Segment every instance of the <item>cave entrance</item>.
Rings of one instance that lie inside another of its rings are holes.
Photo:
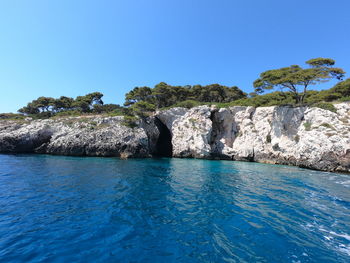
[[[158,118],[155,118],[155,123],[159,131],[159,136],[157,140],[155,149],[154,156],[163,157],[172,157],[172,150],[171,133],[170,131],[165,124],[161,122]]]

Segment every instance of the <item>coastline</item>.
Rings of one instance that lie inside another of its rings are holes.
[[[350,103],[334,104],[337,109],[336,113],[324,109],[304,107],[277,106],[256,108],[250,107],[240,107],[220,108],[205,106],[195,107],[191,109],[181,108],[173,108],[157,112],[146,120],[140,121],[137,127],[133,128],[126,127],[122,123],[123,117],[106,117],[100,116],[18,121],[6,120],[0,120],[0,153],[32,153],[73,156],[90,156],[132,158],[149,158],[153,156],[183,158],[214,159],[289,165],[321,171],[350,173],[350,125],[348,121],[350,117]]]

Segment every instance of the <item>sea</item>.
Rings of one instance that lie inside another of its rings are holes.
[[[75,157],[40,155],[0,155],[0,262],[208,262],[326,262],[350,262],[350,175],[307,170],[295,167],[244,162],[170,158],[121,160],[116,158]]]

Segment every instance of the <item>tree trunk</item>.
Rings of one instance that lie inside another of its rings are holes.
[[[304,101],[305,95],[305,93],[301,94],[296,93],[294,96],[295,96],[295,100],[297,105],[302,105]]]
[[[299,105],[300,101],[300,95],[298,93],[294,93],[294,96],[296,105]]]

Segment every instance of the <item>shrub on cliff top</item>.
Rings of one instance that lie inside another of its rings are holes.
[[[124,118],[122,122],[123,125],[130,128],[134,128],[138,126],[137,125],[138,118],[134,116],[124,116]]]
[[[187,101],[183,101],[178,103],[173,106],[176,107],[180,107],[189,108],[187,109],[192,108],[198,106],[203,105],[203,103],[197,101],[191,100],[185,100]]]
[[[330,110],[328,111],[335,112],[336,114],[337,110],[333,104],[332,103],[324,102],[319,102],[321,103],[317,103],[311,106],[319,108],[326,110]]]
[[[323,98],[325,101],[329,101],[342,100],[343,98],[350,97],[350,78],[347,79],[338,83],[332,88],[328,90],[323,91]]]
[[[26,117],[20,114],[10,113],[1,113],[0,115],[0,119],[18,120],[23,119]]]
[[[270,93],[263,95],[256,96],[249,98],[237,100],[229,104],[232,106],[251,106],[256,107],[267,106],[271,106],[286,105],[293,104],[294,102],[292,94],[288,92],[285,93],[281,92],[272,92],[274,93]]]
[[[306,131],[310,131],[312,126],[313,125],[309,122],[306,122],[302,125],[304,125]]]

